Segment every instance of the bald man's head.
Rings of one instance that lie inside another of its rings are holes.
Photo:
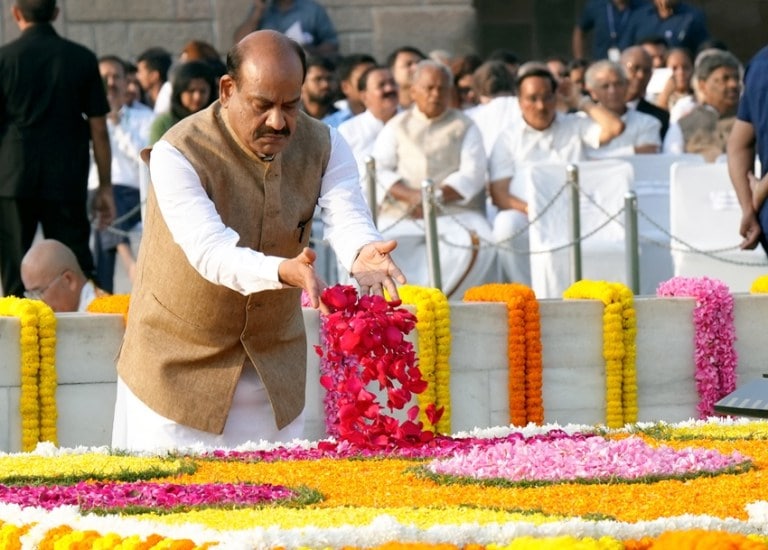
[[[235,134],[248,151],[265,161],[270,161],[288,145],[296,126],[300,110],[301,90],[306,70],[306,59],[303,51],[297,43],[278,32],[263,30],[249,34],[231,49],[227,58],[228,73],[220,79],[220,99],[224,115]]]
[[[646,89],[651,77],[653,68],[651,56],[640,46],[633,46],[624,50],[621,55],[620,63],[625,71],[628,80],[627,95],[627,101],[631,101],[639,99],[645,96]]]
[[[36,242],[25,255],[21,264],[21,276],[28,297],[45,301],[53,310],[58,312],[77,311],[79,303],[81,291],[87,280],[72,250],[61,242],[51,239],[45,239]]]

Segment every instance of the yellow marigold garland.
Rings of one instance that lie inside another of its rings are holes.
[[[42,301],[25,299],[9,296],[0,299],[0,316],[15,317],[20,320],[20,347],[21,355],[20,376],[21,380],[20,397],[20,412],[22,428],[22,451],[32,451],[39,441],[49,441],[57,445],[57,433],[56,429],[57,413],[55,397],[57,384],[55,365],[56,327],[56,318],[51,308]]]
[[[508,284],[488,284],[469,289],[464,296],[464,301],[502,302],[506,304],[508,313],[509,410],[511,423],[518,426],[523,426],[530,422],[541,424],[544,419],[542,392],[542,351],[539,306],[532,289],[522,284],[512,283]]]
[[[450,366],[449,361],[451,350],[450,313],[447,297],[439,289],[409,285],[403,285],[398,290],[402,303],[416,306],[419,369],[428,386],[426,390],[417,396],[420,410],[419,420],[423,423],[425,431],[434,429],[437,433],[447,434],[451,433],[450,386]],[[426,414],[427,407],[433,403],[438,410],[441,406],[445,410],[436,425],[432,425]]]
[[[114,313],[122,315],[127,323],[130,295],[128,294],[117,294],[111,295],[107,294],[107,295],[97,297],[87,306],[86,311],[90,313]]]
[[[48,441],[58,446],[57,431],[57,423],[58,415],[56,402],[57,376],[55,361],[56,349],[56,330],[57,322],[56,317],[52,309],[41,301],[36,303],[38,308],[38,334],[40,361],[38,394],[40,406],[40,441]]]
[[[757,294],[768,293],[768,275],[763,275],[756,278],[753,282],[750,288],[750,293]]]
[[[606,423],[608,427],[618,428],[628,423],[636,422],[638,413],[637,398],[636,361],[636,318],[633,303],[633,294],[625,285],[613,282],[582,280],[575,283],[564,292],[564,299],[586,299],[599,300],[604,304],[603,325],[603,353],[606,363]]]

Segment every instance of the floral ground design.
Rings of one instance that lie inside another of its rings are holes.
[[[110,455],[108,449],[62,450],[42,443],[34,453],[0,455],[0,548],[228,548],[644,548],[767,548],[768,423],[709,419],[678,424],[638,424],[614,431],[585,426],[499,428],[435,438],[423,446],[381,452],[335,441],[297,442],[290,446],[247,445],[233,450],[190,449],[178,456],[157,458]],[[110,462],[120,463],[121,481],[104,480],[104,470]],[[55,494],[81,497],[51,505]],[[103,506],[86,501],[103,495]],[[22,476],[13,470],[26,463]]]

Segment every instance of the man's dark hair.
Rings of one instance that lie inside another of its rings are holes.
[[[390,68],[385,65],[372,65],[365,70],[360,76],[358,81],[357,86],[358,91],[365,91],[367,88],[367,81],[369,78],[371,73],[375,71],[384,69],[389,70]]]
[[[145,50],[137,59],[137,63],[144,62],[149,70],[158,71],[161,81],[164,82],[168,80],[168,72],[172,62],[171,54],[163,48],[159,47],[155,47]]]
[[[590,65],[590,61],[586,59],[582,58],[576,58],[569,61],[566,68],[570,71],[576,69],[587,69]]]
[[[237,84],[239,81],[239,73],[243,58],[242,48],[239,42],[230,48],[227,54],[226,61],[226,72]],[[307,58],[305,50],[295,41],[287,38],[288,42],[299,58],[302,66],[302,82],[304,81],[308,67],[307,62]]]
[[[391,68],[393,67],[395,62],[397,58],[400,53],[410,53],[415,55],[421,58],[422,60],[428,58],[422,51],[415,47],[411,46],[403,46],[396,49],[388,55],[386,61],[386,65]]]
[[[376,61],[374,57],[368,54],[360,53],[355,53],[341,58],[337,65],[336,71],[339,81],[343,81],[347,80],[358,66],[364,64],[370,64],[375,65]],[[353,83],[356,88],[358,83]]]
[[[517,65],[520,61],[519,57],[512,51],[504,48],[500,48],[491,52],[487,57],[486,61],[501,61],[505,63],[513,65]]]
[[[551,71],[550,71],[546,65],[539,62],[529,62],[524,64],[519,68],[516,79],[516,89],[519,90],[521,85],[524,80],[530,77],[541,77],[547,79],[551,86],[553,92],[557,91],[558,83]]]
[[[318,67],[326,70],[334,74],[336,70],[336,64],[329,58],[324,56],[316,55],[312,55],[307,58],[306,64],[307,70],[313,67]]]
[[[43,23],[52,21],[56,8],[56,0],[16,0],[16,4],[21,12],[25,20],[32,23]]]
[[[650,35],[652,36],[647,36],[641,39],[637,42],[637,45],[652,45],[661,46],[669,48],[669,44],[667,40],[663,36],[659,35]]]
[[[514,82],[505,62],[497,60],[495,61],[487,61],[478,67],[473,73],[474,79],[473,89],[478,96],[493,97],[504,94],[512,94],[514,90]]]
[[[105,55],[98,58],[98,63],[106,62],[110,62],[122,67],[124,73],[128,73],[128,68],[126,62],[121,58],[115,55]]]

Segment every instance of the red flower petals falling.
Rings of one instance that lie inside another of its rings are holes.
[[[412,343],[403,338],[415,327],[416,317],[407,310],[399,307],[400,302],[387,302],[383,297],[367,295],[358,298],[356,289],[351,286],[336,285],[323,290],[321,299],[331,311],[322,317],[322,334],[323,346],[317,346],[316,351],[320,357],[321,383],[327,391],[325,402],[326,427],[329,434],[360,448],[373,449],[388,449],[414,447],[432,440],[435,433],[423,430],[423,424],[416,421],[418,409],[403,422],[385,414],[375,395],[366,389],[369,383],[378,381],[378,388],[386,392],[387,398],[386,406],[390,411],[401,410],[410,402],[413,395],[423,392],[428,387],[418,368]],[[429,411],[434,416],[439,417],[440,411]]]

